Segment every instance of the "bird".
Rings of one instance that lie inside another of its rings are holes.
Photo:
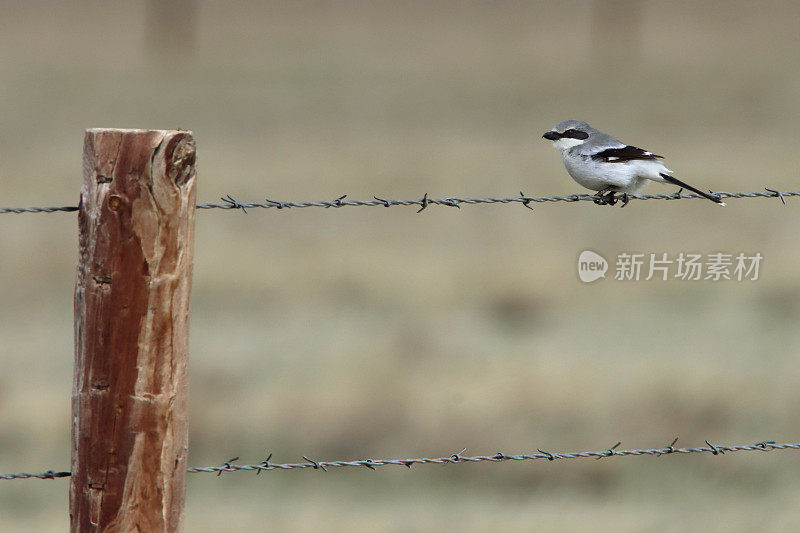
[[[551,130],[544,133],[541,138],[553,141],[554,147],[560,151],[566,170],[577,183],[598,193],[594,196],[595,203],[601,205],[615,205],[621,198],[623,207],[629,202],[628,194],[637,194],[651,181],[672,184],[691,191],[722,206],[726,205],[719,196],[704,192],[672,176],[673,171],[668,169],[661,160],[663,157],[646,150],[623,143],[612,136],[590,126],[587,122],[575,120],[567,120],[558,123]],[[621,193],[621,197],[617,197],[616,193]]]

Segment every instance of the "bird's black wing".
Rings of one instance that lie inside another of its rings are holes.
[[[609,163],[619,163],[636,160],[645,160],[662,159],[663,157],[637,147],[628,145],[622,148],[610,148],[596,153],[592,155],[592,159]]]

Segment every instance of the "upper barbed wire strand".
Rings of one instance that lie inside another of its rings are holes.
[[[439,205],[451,207],[459,207],[463,205],[520,203],[527,207],[532,203],[563,202],[571,203],[583,201],[593,202],[597,197],[587,194],[576,194],[565,196],[528,196],[521,194],[515,197],[495,198],[468,198],[460,197],[428,198],[426,193],[422,198],[411,200],[403,200],[385,199],[377,196],[370,200],[346,200],[346,195],[333,200],[315,201],[277,201],[268,199],[263,202],[240,202],[229,195],[222,199],[222,203],[205,203],[196,205],[196,209],[241,209],[246,212],[249,208],[280,209],[318,207],[329,208],[352,207],[368,207],[419,206],[424,209],[431,205]],[[778,191],[771,188],[764,191],[744,192],[727,192],[721,191],[712,193],[722,198],[744,199],[749,198],[779,198],[785,205],[785,198],[800,196],[800,191]],[[0,207],[0,214],[72,212],[79,210],[78,206],[64,206],[60,207]],[[700,195],[694,193],[627,195],[630,200],[662,200],[701,199]]]

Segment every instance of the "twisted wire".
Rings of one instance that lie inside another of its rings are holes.
[[[24,207],[20,208],[6,207],[0,207],[0,214],[15,213],[13,214],[30,213],[42,213],[65,212],[70,212],[79,210],[78,206],[65,206],[61,207]]]
[[[19,479],[28,479],[32,478],[43,479],[52,479],[71,476],[71,472],[57,472],[51,470],[41,473],[27,473],[5,474],[0,474],[0,479],[4,480]]]

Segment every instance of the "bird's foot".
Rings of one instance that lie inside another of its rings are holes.
[[[615,195],[615,190],[604,189],[604,190],[599,191],[594,195],[593,200],[596,205],[609,205],[613,206],[617,203],[618,199]]]

